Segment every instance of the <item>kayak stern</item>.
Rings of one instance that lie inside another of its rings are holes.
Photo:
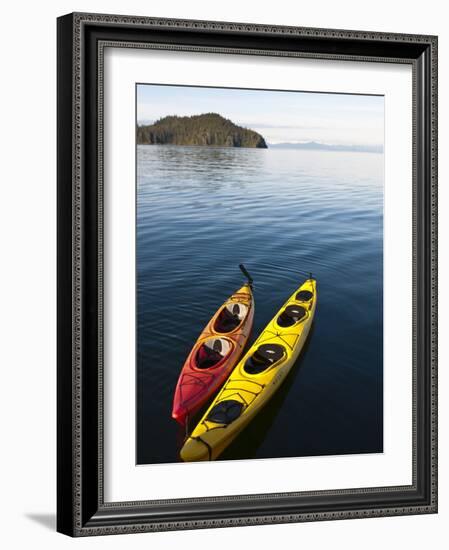
[[[172,418],[178,422],[181,426],[185,426],[187,422],[188,411],[183,407],[181,405],[174,407],[173,406],[172,414]]]
[[[188,438],[188,439],[182,448],[180,454],[181,459],[185,462],[202,461],[207,461],[211,460],[211,452],[210,448],[202,439],[198,438]]]

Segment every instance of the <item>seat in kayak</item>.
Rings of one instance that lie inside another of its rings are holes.
[[[200,346],[196,356],[196,367],[202,369],[210,368],[216,365],[228,355],[232,348],[232,347],[229,341],[223,338],[214,338],[207,341]]]
[[[225,400],[217,404],[210,412],[205,420],[220,424],[227,425],[234,421],[235,419],[239,417],[242,411],[243,407],[243,403],[235,400]]]
[[[278,316],[277,320],[277,324],[281,327],[288,327],[293,325],[305,317],[306,311],[302,306],[296,305],[291,305],[286,307],[282,313]]]
[[[236,329],[242,322],[245,318],[248,312],[248,308],[246,305],[237,303],[232,303],[225,306],[221,311],[216,320],[214,328],[216,332],[223,333],[227,333],[232,331]]]
[[[250,358],[249,357],[245,364],[244,369],[248,374],[259,374],[280,360],[284,354],[284,347],[279,344],[261,344]]]
[[[297,301],[304,302],[310,301],[313,297],[313,293],[311,291],[307,290],[302,290],[297,293],[295,298],[296,298]]]

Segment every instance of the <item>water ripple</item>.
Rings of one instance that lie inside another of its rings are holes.
[[[237,265],[244,262],[255,279],[256,314],[253,339],[297,286],[312,272],[318,281],[319,305],[309,346],[287,387],[248,432],[244,439],[257,441],[250,450],[247,441],[233,446],[226,458],[289,456],[343,452],[372,452],[382,446],[382,292],[383,156],[375,154],[190,147],[138,146],[137,261],[138,463],[177,461],[177,431],[170,417],[171,400],[179,372],[191,347],[212,314],[243,281]]]

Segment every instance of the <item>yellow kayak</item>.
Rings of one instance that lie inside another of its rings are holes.
[[[270,399],[281,384],[295,363],[305,343],[313,321],[317,300],[316,281],[310,277],[295,291],[270,322],[232,372],[224,385],[181,449],[180,456],[183,461],[215,460]]]

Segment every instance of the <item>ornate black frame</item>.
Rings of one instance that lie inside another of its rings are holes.
[[[68,535],[77,536],[350,518],[426,513],[437,511],[437,108],[437,37],[431,36],[272,26],[78,13],[58,18],[58,479],[57,530]],[[103,49],[106,45],[276,56],[298,56],[331,59],[407,63],[413,67],[413,194],[413,287],[413,484],[405,486],[294,493],[248,495],[155,501],[104,503],[102,469],[102,385],[103,381],[102,346],[102,183],[102,133]]]

